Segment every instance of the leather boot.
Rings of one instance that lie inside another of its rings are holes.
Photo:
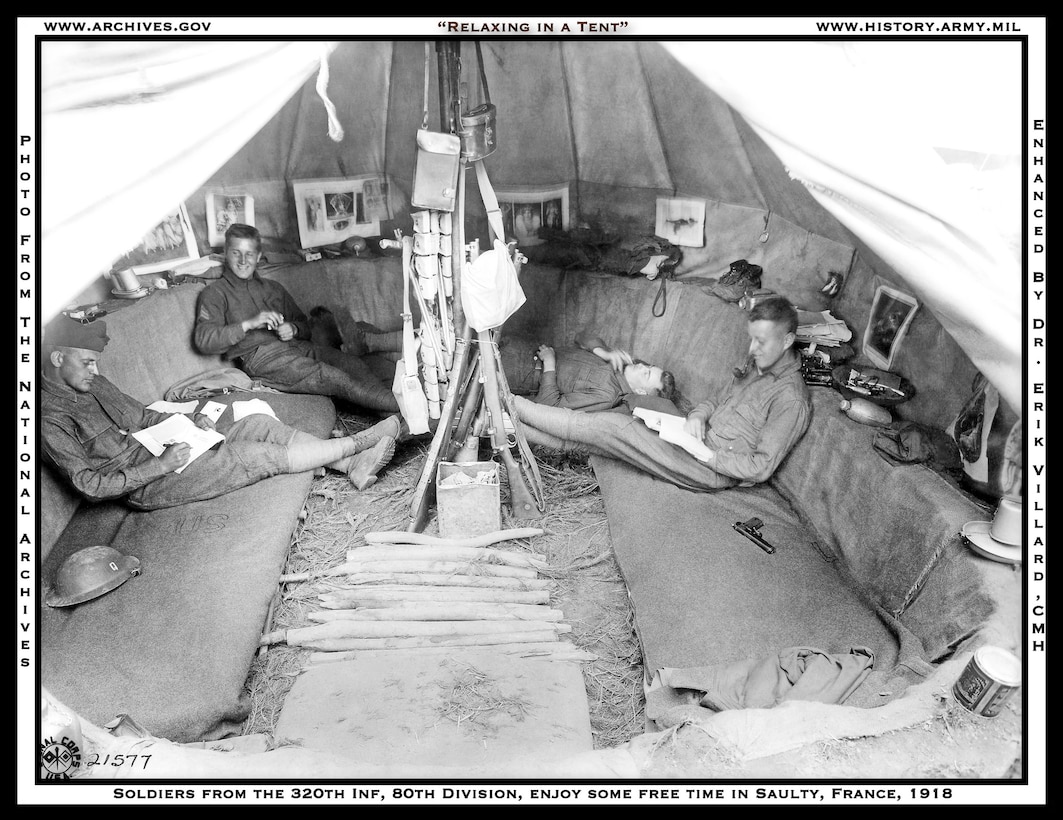
[[[380,383],[366,379],[357,380],[349,379],[340,385],[341,389],[335,394],[353,404],[367,409],[395,414],[399,412],[398,402],[392,390]]]
[[[383,331],[368,322],[356,321],[354,337],[348,344],[347,351],[360,356],[375,352],[403,352],[402,330],[388,331]]]
[[[395,447],[395,439],[389,436],[385,436],[369,449],[364,450],[350,458],[350,466],[347,473],[351,482],[357,490],[364,490],[376,483],[377,479],[377,473],[389,463],[394,453]]]
[[[290,473],[304,472],[341,461],[354,453],[354,443],[351,437],[327,439],[321,439],[301,431],[295,431],[291,441],[286,449]]]
[[[352,436],[356,445],[355,454],[374,446],[381,438],[388,437],[398,440],[403,429],[403,425],[400,415],[392,415],[370,427]]]

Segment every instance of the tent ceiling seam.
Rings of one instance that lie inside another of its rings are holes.
[[[742,149],[738,157],[744,162],[748,177],[756,188],[756,192],[764,208],[768,207],[769,198],[757,172],[750,161],[750,153],[742,136],[742,132],[737,120],[740,116],[736,109],[724,100],[734,133]]]
[[[653,120],[659,143],[662,157],[664,161],[672,197],[676,196],[676,185],[671,162],[661,126],[661,122],[648,77],[642,51],[644,44],[636,41],[635,47],[636,55],[646,92],[646,97],[653,115]]]
[[[390,121],[392,80],[395,69],[396,51],[394,41],[390,45],[390,56],[389,65],[386,77],[386,86],[383,97],[384,101],[384,112],[381,121],[381,140],[382,144],[381,155],[381,162],[384,179],[389,179],[391,175],[389,171],[388,136],[388,125]],[[388,214],[392,213],[388,202]],[[390,185],[387,199],[390,200]]]
[[[573,177],[573,184],[575,189],[573,193],[573,205],[570,205],[570,212],[569,217],[571,220],[573,209],[577,215],[581,212],[580,201],[580,168],[578,150],[573,116],[573,112],[569,73],[565,57],[565,44],[560,42],[558,50],[561,72],[561,77],[567,111],[574,172]]]

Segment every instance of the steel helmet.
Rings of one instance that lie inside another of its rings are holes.
[[[132,577],[140,574],[140,561],[137,557],[125,555],[108,546],[92,546],[75,552],[64,560],[57,573],[52,587],[46,595],[46,603],[53,607],[73,606],[98,597],[116,588]]]
[[[352,236],[343,241],[342,246],[343,250],[352,253],[356,256],[360,256],[366,253],[368,249],[368,243],[362,236]]]

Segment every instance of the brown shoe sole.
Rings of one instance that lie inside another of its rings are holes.
[[[374,484],[377,480],[376,473],[389,463],[394,453],[395,447],[395,439],[390,436],[385,436],[372,447],[359,453],[353,457],[348,477],[357,490],[365,490]]]

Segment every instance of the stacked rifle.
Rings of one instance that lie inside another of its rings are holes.
[[[482,160],[496,148],[497,132],[479,42],[475,49],[485,104],[463,113],[460,44],[446,40],[438,43],[441,135],[445,141],[460,136],[458,149],[451,145],[443,155],[419,150],[417,167],[425,156],[425,186],[417,186],[418,170],[411,203],[422,211],[414,212],[414,237],[404,239],[404,254],[412,252],[422,316],[422,371],[430,418],[439,419],[413,495],[407,531],[417,533],[424,531],[440,461],[476,461],[480,438],[489,440],[493,458],[504,466],[512,517],[520,519],[539,517],[546,508],[537,464],[512,406],[512,397],[502,368],[497,343],[503,318],[484,329],[473,329],[464,312],[462,284],[466,269],[478,257],[465,242],[466,172],[474,168],[488,219],[490,237],[507,257],[516,278],[523,258],[513,243],[506,243],[501,212]],[[456,160],[456,192],[449,181],[441,186],[428,169]],[[429,53],[426,44],[424,111],[421,136],[428,123]],[[478,237],[470,245],[478,247]]]

